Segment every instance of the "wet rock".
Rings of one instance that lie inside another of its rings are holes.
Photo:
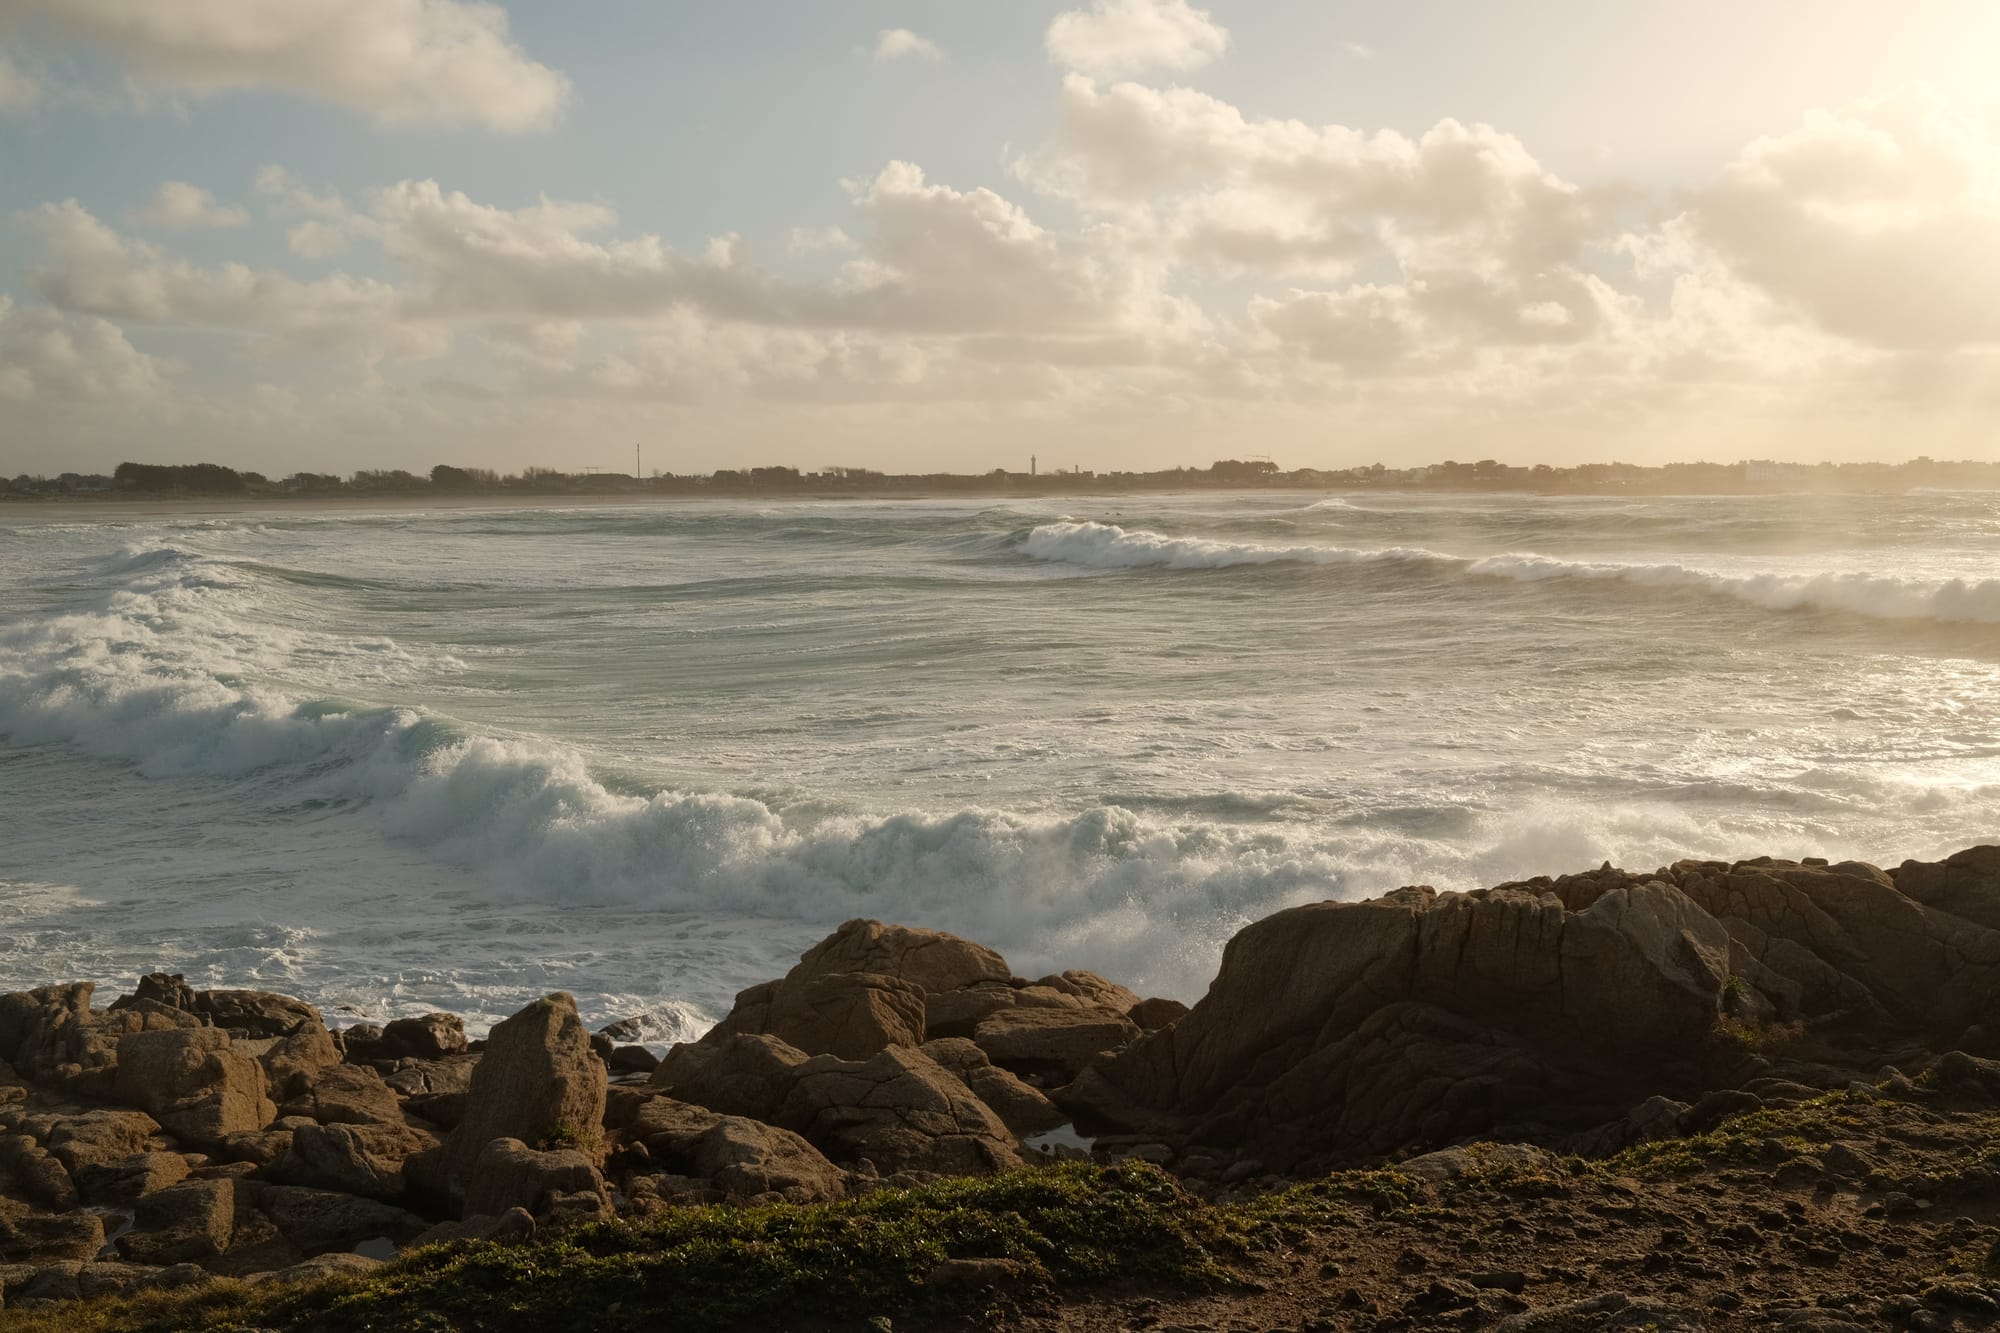
[[[211,990],[196,992],[191,1010],[218,1028],[228,1030],[231,1034],[254,1039],[278,1039],[313,1031],[326,1032],[322,1017],[316,1008],[297,999],[268,992],[244,990]]]

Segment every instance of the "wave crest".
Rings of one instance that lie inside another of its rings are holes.
[[[1326,566],[1384,566],[1524,583],[1617,581],[1637,586],[1708,592],[1772,610],[1813,610],[1839,612],[1886,620],[1930,620],[1952,623],[2000,624],[2000,578],[1928,580],[1855,572],[1833,572],[1817,575],[1728,573],[1683,565],[1577,561],[1523,552],[1471,558],[1411,547],[1362,549],[1314,545],[1280,546],[1182,537],[1094,522],[1041,524],[1019,541],[1020,552],[1037,559],[1104,571],[1156,568],[1187,570],[1287,564]]]

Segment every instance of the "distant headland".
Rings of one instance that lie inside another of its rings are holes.
[[[167,465],[123,462],[110,474],[23,475],[0,480],[0,501],[226,498],[253,500],[374,500],[418,498],[703,497],[890,498],[963,494],[1036,495],[1262,489],[1487,492],[1563,495],[1901,494],[1921,490],[2000,490],[2000,462],[1919,458],[1901,463],[1792,463],[1761,460],[1721,463],[1510,465],[1490,459],[1394,468],[1380,463],[1343,469],[1285,468],[1267,459],[1220,460],[1205,468],[1097,472],[1080,470],[894,474],[857,467],[832,467],[810,472],[782,465],[727,469],[706,474],[575,472],[532,466],[510,475],[483,468],[438,464],[421,474],[403,470],[363,470],[347,474],[299,472],[280,478],[210,463]]]

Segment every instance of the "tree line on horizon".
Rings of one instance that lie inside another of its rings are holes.
[[[1115,490],[1132,486],[1207,487],[1358,487],[1600,492],[1624,489],[1723,493],[1761,490],[1935,488],[2000,489],[2000,462],[1944,461],[1921,457],[1902,463],[1800,464],[1753,460],[1730,464],[1695,462],[1650,466],[1618,462],[1519,466],[1488,459],[1394,468],[1379,463],[1351,468],[1283,470],[1269,459],[1224,459],[1203,468],[1182,467],[1144,472],[1018,472],[895,474],[857,467],[829,467],[810,473],[788,465],[724,469],[706,475],[579,473],[532,465],[516,473],[439,463],[425,475],[400,469],[362,470],[343,476],[301,471],[274,481],[261,473],[208,462],[177,464],[123,462],[109,475],[66,472],[54,477],[24,475],[0,480],[0,497],[111,496],[249,496],[312,497],[426,494],[723,493],[789,491],[820,493],[848,490],[986,491],[996,487]]]

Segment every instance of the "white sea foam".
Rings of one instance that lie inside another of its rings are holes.
[[[656,1013],[655,1042],[693,1030],[840,920],[860,914],[956,930],[1000,947],[1020,971],[1092,966],[1140,989],[1194,999],[1239,925],[1298,901],[1369,894],[1414,881],[1461,888],[1614,858],[1643,867],[1685,855],[1943,853],[1967,842],[2000,784],[1992,737],[1976,725],[1992,689],[1979,663],[1913,657],[1828,678],[1817,660],[1766,659],[1757,689],[1612,664],[1550,683],[1546,657],[1496,683],[1452,666],[1375,669],[1365,622],[1345,615],[1330,580],[1245,599],[1204,580],[1051,580],[1013,552],[1089,569],[1345,566],[1371,590],[1410,570],[1478,592],[1477,579],[1655,582],[1789,605],[1976,617],[1989,585],[1790,573],[1752,578],[1675,565],[1244,542],[1241,512],[1207,538],[1002,512],[927,519],[826,508],[782,551],[769,544],[770,521],[657,509],[630,515],[325,520],[307,534],[256,527],[109,533],[81,524],[34,550],[0,525],[22,575],[0,600],[0,801],[49,821],[0,843],[0,879],[69,887],[1,896],[0,970],[24,983],[63,970],[115,981],[166,964],[219,984],[267,983],[372,1017],[442,1006],[488,1020],[544,988],[574,989],[598,1019]],[[1512,622],[1432,581],[1394,602],[1392,642],[1470,631],[1505,644]],[[1673,644],[1708,615],[1698,598],[1634,597],[1633,623]],[[763,579],[756,591],[687,592],[723,558]],[[1208,642],[1177,641],[1197,619],[1218,629]],[[1829,720],[1835,703],[1876,721]]]
[[[1038,559],[1100,570],[1155,568],[1183,570],[1290,564],[1332,566],[1387,565],[1528,583],[1574,580],[1705,591],[1774,610],[1812,609],[1847,613],[1881,619],[2000,624],[2000,578],[1920,580],[1857,572],[1815,574],[1731,573],[1672,563],[1583,562],[1521,552],[1468,558],[1412,547],[1362,549],[1317,545],[1281,546],[1174,536],[1094,522],[1066,522],[1038,526],[1021,539],[1020,550]]]

